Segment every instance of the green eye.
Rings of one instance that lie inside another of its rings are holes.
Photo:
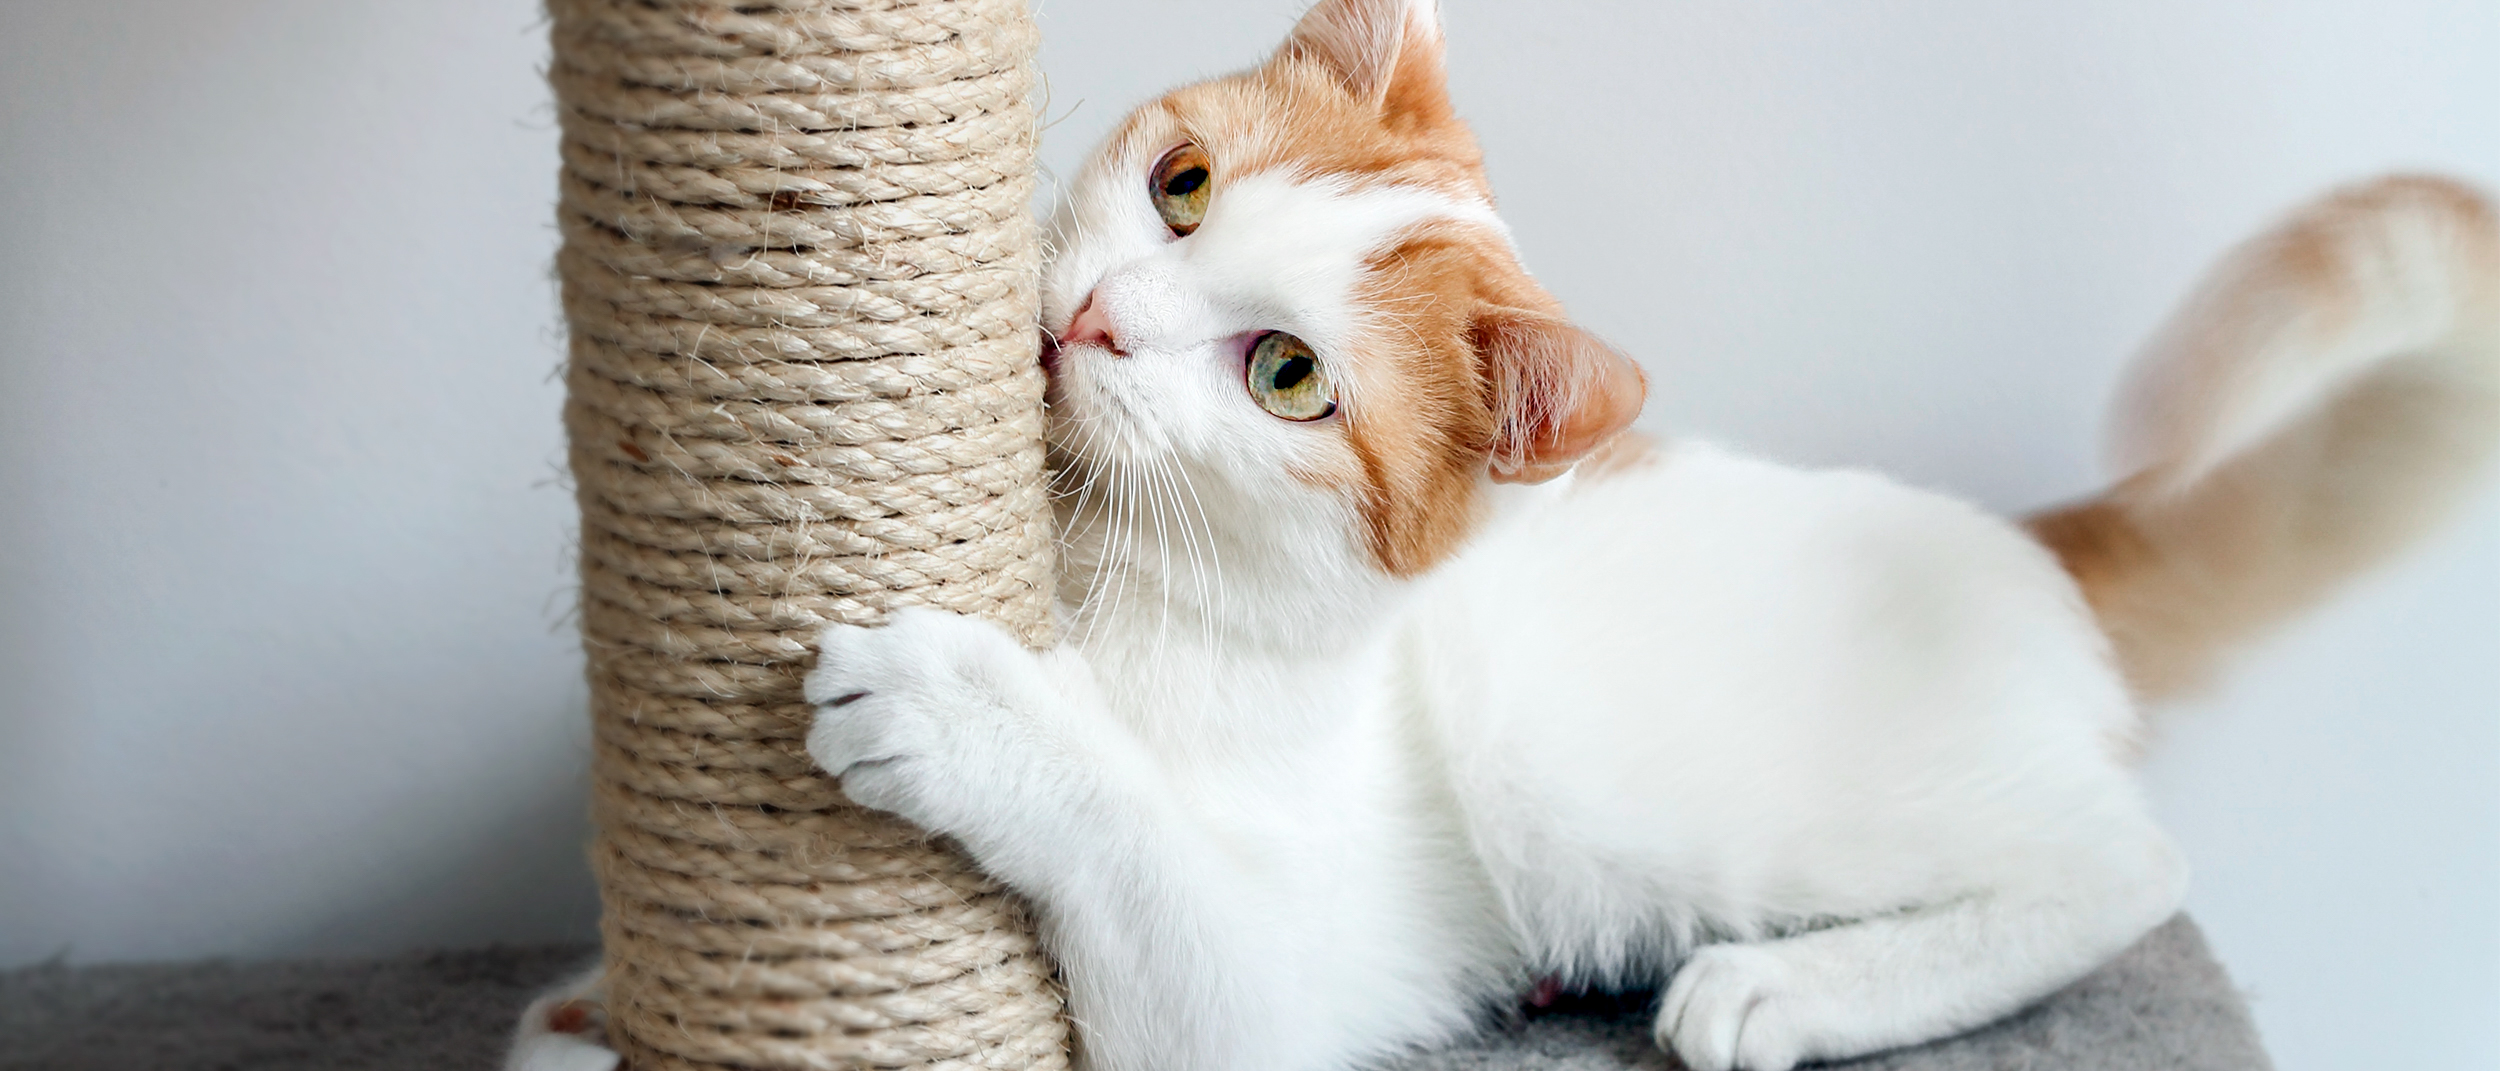
[[[1297,337],[1277,331],[1262,335],[1251,349],[1245,381],[1251,397],[1267,412],[1289,421],[1313,421],[1330,415],[1336,407],[1334,388],[1310,347]]]
[[[1206,154],[1194,144],[1185,143],[1166,153],[1156,164],[1150,176],[1150,195],[1157,212],[1175,236],[1185,236],[1195,230],[1204,217],[1211,192],[1211,164]]]

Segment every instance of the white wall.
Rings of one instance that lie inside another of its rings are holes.
[[[376,952],[430,942],[583,934],[595,904],[580,858],[585,758],[577,644],[563,626],[568,570],[552,287],[554,134],[537,68],[546,47],[529,0],[430,0],[422,4],[118,1],[0,4],[0,501],[0,964],[66,953],[75,959]]]
[[[0,7],[0,492],[0,960],[328,953],[584,933],[590,903],[578,858],[582,699],[569,635],[548,257],[553,155],[529,0],[386,5],[124,2]],[[1646,360],[1657,385],[1650,421],[1806,462],[1868,464],[2016,510],[2090,489],[2098,414],[2125,356],[2213,254],[2322,186],[2391,167],[2437,167],[2500,186],[2500,21],[2485,0],[2029,4],[1449,0],[1455,80],[1530,263],[1582,318]],[[2192,906],[2245,987],[2284,1069],[2487,1065],[2500,1042],[2500,486],[2430,545],[2256,653],[2213,700],[2175,711],[2150,779],[2200,871]],[[1129,104],[1168,83],[1248,63],[1289,27],[1297,1],[1049,0],[1043,10],[1054,119],[1044,157],[1065,172]]]

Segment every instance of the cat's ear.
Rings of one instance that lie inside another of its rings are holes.
[[[1482,372],[1486,400],[1496,423],[1490,458],[1490,477],[1498,482],[1540,483],[1558,476],[1628,427],[1639,414],[1647,394],[1647,379],[1636,363],[1611,346],[1560,317],[1518,309],[1490,308],[1475,317],[1471,334]]]
[[[1385,110],[1446,101],[1437,0],[1321,0],[1304,15],[1277,54],[1277,62],[1304,60],[1326,69],[1359,100]]]

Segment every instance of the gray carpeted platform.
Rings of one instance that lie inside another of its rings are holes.
[[[370,961],[25,968],[0,974],[0,1071],[480,1071],[494,1067],[512,1015],[528,995],[587,958],[582,948],[500,948]],[[2180,917],[2153,934],[2109,967],[2024,1015],[1962,1038],[1844,1065],[1854,1071],[2259,1071],[2270,1068],[2245,1007],[2191,922]],[[1668,1071],[1679,1066],[1649,1045],[1645,1015],[1592,1005],[1524,1019],[1461,1048],[1409,1058],[1398,1071]]]
[[[1856,1071],[2269,1071],[2270,1067],[2245,1003],[2188,917],[2180,916],[2152,933],[2110,965],[2027,1012],[1960,1038],[1831,1066]],[[1645,1007],[1632,1014],[1547,1015],[1452,1050],[1415,1056],[1398,1064],[1397,1071],[1678,1071],[1682,1065],[1653,1047]]]

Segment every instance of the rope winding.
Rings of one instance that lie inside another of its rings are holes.
[[[560,274],[572,338],[566,416],[582,513],[583,625],[595,722],[594,861],[603,889],[612,1037],[637,1071],[812,1068],[1064,1068],[1068,1043],[1052,978],[1014,901],[954,852],[889,818],[852,807],[806,757],[800,679],[824,622],[874,623],[896,605],[921,604],[992,617],[1036,643],[1047,639],[1050,560],[1034,330],[1037,241],[1031,218],[1034,30],[1021,0],[550,0],[562,145]]]

